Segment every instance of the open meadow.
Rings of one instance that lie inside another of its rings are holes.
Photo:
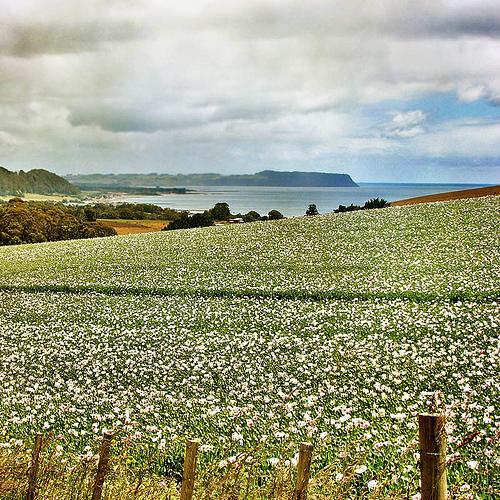
[[[22,499],[35,431],[51,436],[42,456],[43,478],[38,498],[87,498],[102,431],[115,432],[112,469],[102,498],[175,498],[187,436],[201,439],[196,498],[290,498],[299,443],[306,440],[315,445],[309,498],[418,498],[417,414],[431,410],[444,411],[448,418],[449,488],[454,498],[496,498],[500,493],[500,377],[499,301],[500,293],[499,196],[255,223],[0,248],[0,498]]]

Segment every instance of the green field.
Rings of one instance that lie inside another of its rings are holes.
[[[499,197],[198,229],[0,248],[0,445],[4,450],[29,446],[37,429],[59,435],[61,458],[95,453],[103,429],[114,429],[127,444],[129,468],[169,478],[182,464],[182,446],[186,436],[198,437],[203,442],[199,481],[213,481],[238,467],[251,469],[244,481],[253,492],[281,471],[292,470],[298,443],[308,439],[314,446],[312,498],[412,497],[418,490],[416,414],[428,411],[438,390],[438,409],[447,413],[449,421],[449,487],[457,497],[495,498],[499,482],[500,380],[499,305],[500,292]]]

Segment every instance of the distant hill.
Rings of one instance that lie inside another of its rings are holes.
[[[202,174],[102,174],[72,175],[65,177],[75,184],[80,185],[100,187],[128,187],[132,186],[151,187],[180,186],[269,186],[292,187],[358,187],[348,174],[315,172],[279,171],[265,170],[255,174],[241,175],[225,175],[212,173]]]
[[[80,189],[62,177],[43,169],[34,169],[27,172],[22,170],[18,172],[10,171],[0,166],[0,195],[10,195],[17,196],[26,193],[32,193],[48,195],[53,194],[76,194],[80,192]]]
[[[500,185],[490,186],[478,188],[433,194],[429,195],[416,197],[390,202],[390,206],[400,206],[424,203],[437,202],[480,197],[487,196],[500,196]]]

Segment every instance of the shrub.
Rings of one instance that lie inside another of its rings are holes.
[[[354,205],[352,204],[348,206],[347,207],[343,205],[339,205],[338,209],[333,212],[337,213],[349,212],[353,211],[362,210],[363,208],[357,205]]]
[[[197,213],[189,217],[187,213],[183,213],[182,216],[174,220],[169,224],[161,230],[169,230],[186,229],[198,227],[205,227],[213,225],[214,221],[209,211],[205,211],[202,213]]]
[[[268,214],[268,215],[269,220],[275,220],[282,219],[285,217],[279,211],[275,210],[271,210]]]
[[[381,198],[374,198],[365,202],[363,209],[364,209],[384,208],[389,206],[389,204],[385,199]]]
[[[349,212],[353,211],[370,209],[385,208],[390,205],[385,199],[381,198],[374,198],[365,202],[365,203],[362,207],[358,205],[354,205],[352,204],[347,207],[343,205],[339,205],[338,209],[335,210],[334,213],[338,213]]]
[[[210,215],[214,220],[225,221],[223,220],[227,220],[232,217],[231,216],[230,210],[228,204],[224,202],[220,203],[217,203],[210,211]]]
[[[307,216],[312,216],[317,215],[319,214],[316,204],[309,204],[309,206],[305,214]]]
[[[255,211],[249,211],[247,214],[243,215],[243,218],[244,222],[253,222],[259,220],[260,220],[261,217],[259,213]]]

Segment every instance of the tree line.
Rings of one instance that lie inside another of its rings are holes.
[[[0,245],[12,245],[24,243],[35,243],[51,241],[100,237],[116,235],[116,231],[112,228],[95,221],[89,221],[74,214],[70,208],[63,205],[37,202],[26,202],[19,198],[13,198],[8,202],[0,204]]]
[[[171,221],[163,230],[170,230],[185,229],[197,227],[205,227],[214,225],[216,221],[223,222],[232,220],[238,220],[242,222],[251,222],[267,220],[276,220],[285,218],[278,210],[270,210],[267,215],[261,215],[255,211],[251,211],[245,214],[231,214],[228,203],[223,202],[216,203],[214,207],[201,213],[197,213],[190,215],[186,212],[181,213],[180,217]]]
[[[385,199],[381,198],[374,198],[364,202],[366,203],[362,206],[352,204],[348,206],[340,205],[333,213],[340,213],[361,210],[374,209],[385,208],[391,205]]]
[[[361,210],[374,209],[385,208],[390,206],[389,202],[382,198],[372,198],[365,202],[363,206],[356,205],[352,204],[348,206],[340,205],[333,213],[341,213],[354,211]],[[316,204],[309,204],[309,206],[305,213],[306,216],[314,216],[319,214]]]
[[[105,203],[95,203],[82,206],[73,206],[68,208],[72,213],[89,221],[94,221],[98,219],[116,219],[139,220],[167,220],[171,221],[179,218],[188,213],[187,212],[166,208],[151,204],[141,203],[134,204],[130,203],[111,204]]]

